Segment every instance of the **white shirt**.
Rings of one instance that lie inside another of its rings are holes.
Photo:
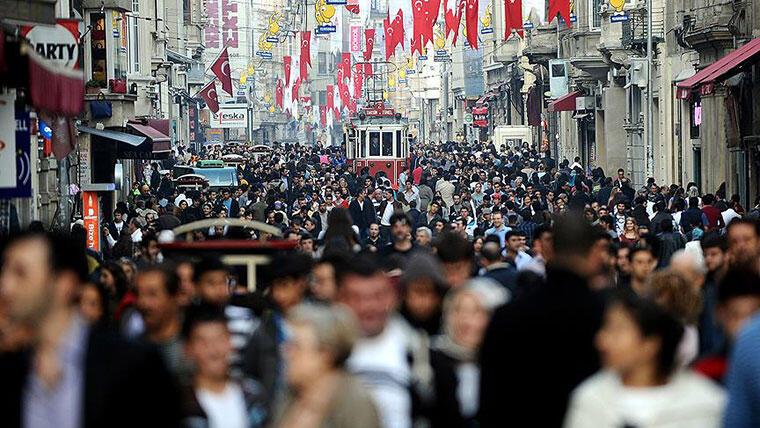
[[[202,389],[196,389],[196,395],[199,403],[207,415],[210,428],[245,428],[249,426],[247,419],[247,411],[243,393],[240,387],[233,383],[228,383],[224,391],[220,394],[215,393]]]
[[[394,205],[392,202],[388,202],[382,215],[381,221],[381,225],[384,226],[390,226],[390,219],[393,214],[394,210]]]
[[[358,340],[348,361],[349,371],[354,374],[368,387],[377,407],[384,428],[411,428],[411,399],[409,391],[411,379],[411,371],[407,358],[407,336],[401,321],[391,320],[381,334],[375,337],[365,338]]]
[[[617,374],[611,371],[601,371],[588,379],[576,388],[572,395],[564,424],[564,428],[619,428],[625,426],[634,426],[638,428],[674,427],[706,428],[719,427],[725,402],[725,394],[720,387],[702,376],[690,371],[683,371],[675,373],[667,384],[659,387],[633,388],[623,385]]]

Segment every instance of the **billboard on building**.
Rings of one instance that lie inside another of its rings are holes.
[[[485,88],[483,73],[483,64],[482,51],[473,49],[464,49],[464,91],[466,97],[478,97],[483,95]]]
[[[249,36],[251,32],[249,22],[249,3],[232,0],[205,0],[207,18],[203,33],[204,47],[203,60],[207,67],[214,62],[224,48],[228,47],[230,70],[233,82],[239,81],[241,73],[248,69],[248,62],[251,55],[250,47],[252,43]],[[223,99],[228,96],[220,91],[219,96]]]
[[[216,113],[211,113],[210,120],[210,128],[246,128],[248,123],[248,107],[244,104],[236,104],[234,105],[221,105],[219,111]]]

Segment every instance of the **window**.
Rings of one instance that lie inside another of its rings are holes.
[[[383,132],[382,137],[382,156],[391,157],[393,156],[393,132]]]
[[[327,100],[326,91],[319,91],[318,94],[318,104],[319,106],[323,106],[327,105]]]
[[[588,0],[589,8],[589,26],[590,30],[601,30],[601,13],[600,11],[602,0]]]
[[[322,75],[327,74],[327,61],[326,54],[323,52],[319,52],[318,55],[318,74]]]
[[[119,79],[126,79],[128,64],[128,60],[127,37],[128,27],[125,14],[117,11],[111,11],[111,23],[112,43],[113,73],[112,78]]]
[[[559,77],[564,77],[565,75],[565,67],[564,63],[553,63],[555,64],[551,64],[552,77],[554,78]]]
[[[362,158],[366,158],[367,154],[367,146],[366,135],[366,131],[362,130],[361,130],[359,134],[360,156]]]
[[[369,132],[369,156],[380,156],[380,132],[374,131]]]
[[[128,37],[129,43],[129,73],[140,73],[139,48],[139,39],[140,35],[139,28],[139,16],[136,12],[132,12],[127,18],[129,23]]]
[[[92,27],[91,34],[91,79],[99,81],[104,85],[108,82],[108,67],[107,58],[105,16],[103,13],[92,13],[90,16],[90,22]]]

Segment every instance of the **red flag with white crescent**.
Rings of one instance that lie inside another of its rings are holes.
[[[424,16],[425,22],[423,36],[423,44],[427,44],[433,40],[433,29],[438,19],[441,0],[423,0],[424,10]]]
[[[389,17],[383,19],[384,40],[385,52],[385,59],[388,60],[394,53],[395,47],[394,43],[395,41],[394,28],[391,24]]]
[[[211,81],[199,91],[198,95],[204,100],[206,104],[213,113],[218,113],[219,109],[218,97],[216,91],[215,81]]]
[[[345,6],[346,10],[353,14],[359,15],[358,14],[360,13],[360,9],[359,0],[349,0]]]
[[[283,59],[284,66],[285,82],[285,86],[290,86],[290,76],[291,72],[292,60],[291,56],[284,56]]]
[[[465,7],[466,28],[467,32],[467,39],[470,45],[474,49],[478,49],[478,22],[479,0],[466,0]]]
[[[351,99],[350,93],[348,85],[344,84],[339,86],[341,103],[344,106],[348,107],[350,103]]]
[[[522,0],[504,0],[505,6],[505,29],[504,40],[508,39],[511,35],[513,28],[521,38],[523,34],[522,5]]]
[[[310,57],[310,41],[311,31],[301,31],[301,40],[300,63],[300,80],[306,80],[308,74],[307,70],[307,66],[311,66]]]
[[[362,92],[364,81],[364,69],[363,64],[357,63],[355,66],[355,71],[353,76],[354,86],[354,98],[360,97]]]
[[[453,33],[452,45],[455,47],[458,37],[461,19],[465,4],[464,0],[447,0],[445,4],[445,28],[446,26],[445,35],[447,37]],[[453,2],[453,7],[449,8],[449,2]]]
[[[233,90],[228,52],[226,46],[212,65],[210,69],[219,80],[224,91],[233,96]]]
[[[326,102],[328,110],[332,111],[335,107],[334,102],[334,85],[327,85],[326,88],[326,98],[327,98]]]
[[[351,66],[352,60],[351,53],[343,52],[341,55],[341,62],[340,67],[342,68],[343,74],[342,76],[344,80],[350,78],[351,74]]]
[[[276,85],[275,98],[276,102],[276,106],[281,109],[283,108],[283,96],[284,98],[283,81],[280,79],[278,79]]]
[[[403,20],[403,10],[399,9],[396,15],[391,24],[394,29],[393,34],[394,35],[393,48],[395,49],[396,46],[401,45],[402,49],[404,49],[405,45],[404,39],[405,31]]]
[[[412,0],[413,28],[413,33],[411,45],[411,51],[412,55],[416,50],[422,55],[422,48],[423,44],[421,40],[425,31],[426,19],[425,15],[426,5],[423,0]]]
[[[363,54],[364,61],[369,61],[372,56],[372,52],[374,48],[375,29],[365,29],[365,44],[366,48]]]
[[[570,0],[549,0],[549,9],[547,17],[547,21],[550,23],[558,14],[563,18],[568,28],[572,27],[571,26],[570,15]]]
[[[296,101],[298,99],[298,95],[301,83],[301,79],[297,78],[293,83],[292,92],[292,101]]]
[[[319,106],[320,120],[320,124],[323,128],[326,127],[327,123],[327,108],[324,104]]]

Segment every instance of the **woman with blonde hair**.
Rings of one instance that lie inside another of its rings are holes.
[[[285,344],[284,354],[288,392],[282,399],[273,419],[273,427],[292,428],[308,428],[319,427],[342,428],[357,427],[380,428],[378,413],[366,388],[345,370],[345,364],[350,355],[358,334],[356,323],[352,315],[343,307],[311,304],[302,304],[289,311],[287,322],[290,334]]]
[[[624,224],[623,232],[619,237],[621,244],[631,247],[637,244],[640,238],[638,227],[636,220],[632,217],[627,217]]]

